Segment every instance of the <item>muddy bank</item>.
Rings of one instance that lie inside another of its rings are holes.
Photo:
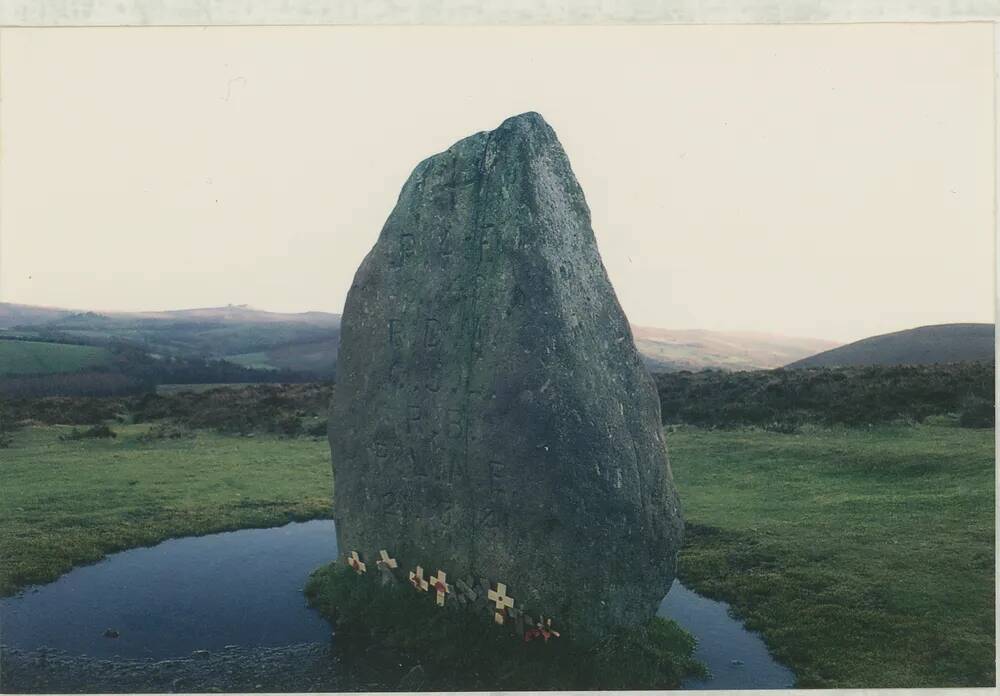
[[[246,648],[231,646],[215,652],[197,651],[188,657],[158,660],[140,660],[106,659],[72,655],[53,650],[22,651],[5,647],[0,654],[0,691],[7,693],[43,693],[256,692],[323,692],[353,690],[380,690],[385,686],[361,683],[346,684],[338,658],[333,654],[331,644],[308,643],[274,648]]]

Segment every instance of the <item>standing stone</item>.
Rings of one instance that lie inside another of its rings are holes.
[[[599,256],[584,196],[554,131],[537,113],[510,117],[495,131],[477,133],[419,164],[410,176],[375,245],[359,267],[346,300],[329,432],[335,478],[334,508],[340,549],[372,560],[378,549],[389,548],[405,573],[419,564],[429,573],[441,568],[453,577],[472,576],[504,583],[517,608],[554,618],[568,636],[597,638],[616,626],[636,624],[652,617],[673,579],[683,526],[661,429],[659,400]]]

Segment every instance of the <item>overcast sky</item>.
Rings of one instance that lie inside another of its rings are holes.
[[[994,320],[992,28],[986,24],[749,27],[104,29],[3,30],[0,40],[0,301],[98,310],[151,310],[244,303],[275,311],[340,310],[355,269],[377,236],[414,164],[473,132],[493,128],[508,116],[535,109],[556,129],[589,201],[599,247],[622,305],[633,323],[661,327],[760,331],[845,340],[931,323]]]

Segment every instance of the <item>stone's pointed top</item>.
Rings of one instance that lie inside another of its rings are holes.
[[[541,114],[533,111],[529,111],[506,118],[499,126],[492,130],[479,131],[456,142],[445,151],[431,156],[424,160],[426,162],[445,155],[452,156],[466,149],[477,150],[485,145],[490,140],[497,140],[496,136],[525,135],[543,135],[557,140],[554,131]]]
[[[446,188],[466,185],[491,172],[499,159],[503,160],[503,171],[514,171],[531,165],[542,159],[563,164],[558,176],[573,189],[571,196],[579,198],[584,209],[583,196],[569,166],[569,162],[554,130],[538,112],[530,111],[506,118],[495,129],[480,131],[455,142],[445,150],[425,158],[414,169],[401,191],[397,207],[405,200],[416,200],[426,195],[430,181]]]
[[[556,139],[554,131],[540,113],[530,111],[518,115],[512,116],[504,120],[491,134],[507,134],[512,133],[526,135],[530,137],[539,136]]]
[[[539,127],[549,129],[551,128],[542,115],[534,111],[529,111],[518,115],[512,116],[504,120],[498,129],[509,127]]]

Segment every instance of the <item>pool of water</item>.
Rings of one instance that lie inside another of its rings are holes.
[[[676,580],[661,604],[658,615],[672,619],[698,638],[698,643],[694,657],[707,666],[712,676],[707,680],[689,680],[682,685],[687,689],[751,689],[792,688],[795,674],[772,658],[760,636],[746,629],[741,622],[730,616],[728,604],[702,597]]]
[[[27,588],[17,596],[0,600],[0,643],[29,651],[44,647],[92,657],[163,658],[187,656],[196,650],[218,651],[226,646],[267,647],[330,641],[330,625],[306,604],[302,589],[311,571],[337,557],[335,526],[329,519],[265,529],[255,529],[170,540],[148,548],[138,548],[114,554],[93,565],[76,568],[50,584]],[[728,615],[728,605],[701,597],[676,581],[660,607],[659,614],[675,620],[699,639],[696,656],[710,668],[712,679],[684,684],[691,689],[788,688],[794,680],[791,671],[772,660],[759,636]],[[108,628],[118,633],[118,638],[104,637]]]
[[[337,550],[333,521],[319,520],[273,528],[247,530],[169,540],[149,548],[138,548],[110,555],[96,564],[75,569],[50,584],[26,589],[20,596],[0,599],[0,642],[21,649],[51,648],[96,657],[160,658],[186,656],[198,649],[216,650],[228,645],[268,647],[330,640],[330,625],[316,612],[308,608],[302,589],[311,570],[336,558]],[[119,638],[104,638],[107,628],[118,632]]]

